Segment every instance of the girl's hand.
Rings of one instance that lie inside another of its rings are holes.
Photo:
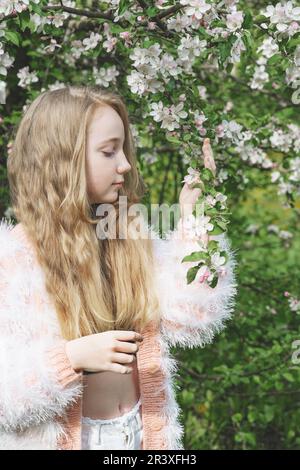
[[[120,373],[130,373],[133,369],[132,364],[136,359],[135,355],[139,348],[139,341],[143,340],[142,335],[134,331],[113,330],[107,331],[97,334],[88,335],[74,340],[68,341],[66,345],[66,352],[74,370],[78,372],[84,370],[91,372],[99,372],[108,371]]]
[[[180,193],[179,198],[181,217],[184,218],[192,213],[194,209],[195,203],[202,193],[201,188],[191,188],[188,183],[185,183]],[[210,142],[210,138],[205,138],[202,149],[203,150],[204,166],[210,169],[215,176],[216,173],[216,167]]]

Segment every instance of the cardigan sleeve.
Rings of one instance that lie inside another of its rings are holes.
[[[196,265],[195,261],[181,263],[181,259],[195,251],[199,251],[199,244],[184,233],[180,220],[177,229],[168,233],[167,239],[155,238],[152,234],[154,258],[156,267],[155,272],[156,288],[160,302],[161,312],[161,333],[170,346],[193,347],[201,347],[212,342],[215,334],[224,329],[226,320],[231,318],[234,307],[237,290],[235,267],[237,263],[234,252],[231,247],[231,243],[226,234],[211,236],[208,239],[220,241],[220,251],[226,250],[228,256],[228,260],[225,266],[225,272],[223,276],[219,276],[218,283],[214,289],[205,282],[201,283],[194,281],[187,285],[186,274],[189,268]]]
[[[34,306],[30,299],[30,277],[20,262],[16,262],[12,259],[6,260],[0,259],[0,427],[7,432],[21,431],[29,427],[34,426],[53,419],[64,412],[82,393],[82,373],[75,371],[72,367],[65,350],[66,340],[42,333],[41,320],[37,317],[43,315],[43,311],[38,312],[34,311]]]

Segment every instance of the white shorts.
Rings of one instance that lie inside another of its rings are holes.
[[[143,431],[142,420],[139,411],[141,404],[141,397],[134,407],[128,412],[119,417],[111,419],[92,419],[88,417],[82,417],[82,423],[81,446],[82,450],[104,450],[119,449],[142,450],[142,443]]]

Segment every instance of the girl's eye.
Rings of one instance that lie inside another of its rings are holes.
[[[106,155],[108,157],[112,157],[110,156],[114,155],[114,152],[103,152],[105,156]]]

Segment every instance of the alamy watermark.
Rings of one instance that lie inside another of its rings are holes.
[[[128,208],[127,200],[127,196],[119,196],[119,209],[117,211],[114,205],[109,203],[102,203],[96,208],[96,217],[102,217],[98,222],[96,228],[96,234],[99,239],[127,239],[130,231],[130,239],[145,239],[154,238],[150,231],[145,231],[139,222],[141,221],[151,225],[156,230],[160,223],[160,215],[161,217],[161,229],[164,234],[172,230],[172,219],[176,228],[179,220],[186,214],[192,214],[193,210],[195,211],[195,217],[204,216],[204,203],[188,204],[182,204],[176,203],[172,205],[165,204],[151,204],[150,207],[140,203],[134,204]],[[119,212],[118,223],[117,220],[117,215]]]

